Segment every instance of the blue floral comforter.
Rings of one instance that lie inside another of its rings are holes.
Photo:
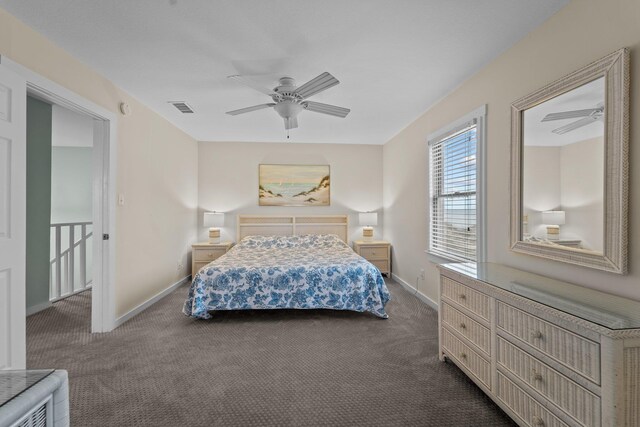
[[[201,269],[193,279],[183,311],[186,315],[203,319],[211,318],[210,311],[221,310],[265,309],[329,309],[368,312],[382,318],[388,318],[384,308],[391,296],[378,269],[356,253],[336,235],[303,235],[299,236],[247,236],[226,254]]]

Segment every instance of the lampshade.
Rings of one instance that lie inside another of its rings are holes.
[[[359,221],[360,225],[367,226],[373,226],[377,225],[377,213],[375,212],[362,212],[364,213],[359,213]]]
[[[561,225],[565,224],[565,211],[543,211],[542,214],[542,223],[552,225]]]
[[[224,213],[218,212],[205,212],[203,222],[204,227],[220,227],[224,225]]]

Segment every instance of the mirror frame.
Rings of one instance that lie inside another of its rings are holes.
[[[627,274],[628,227],[629,129],[629,114],[630,58],[629,49],[623,48],[604,57],[512,103],[511,109],[511,249],[517,252],[620,274]],[[604,206],[604,249],[602,253],[556,245],[548,245],[522,241],[522,189],[523,115],[524,111],[557,96],[583,85],[600,77],[605,77],[605,116],[604,143],[605,147]]]

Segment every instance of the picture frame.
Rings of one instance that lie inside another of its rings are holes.
[[[330,165],[269,164],[260,164],[258,173],[259,181],[258,196],[259,206],[298,206],[317,207],[330,205]]]

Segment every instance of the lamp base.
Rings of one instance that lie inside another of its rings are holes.
[[[557,225],[547,225],[547,239],[551,241],[552,240],[559,240],[559,231],[560,227]]]
[[[212,244],[216,244],[220,243],[220,230],[219,228],[215,228],[211,227],[213,228],[209,228],[209,243]]]
[[[373,227],[370,227],[367,226],[363,227],[363,241],[368,242],[374,241],[373,240]]]

